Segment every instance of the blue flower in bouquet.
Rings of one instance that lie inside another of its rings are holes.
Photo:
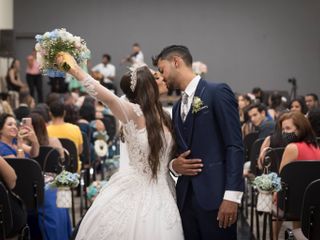
[[[254,179],[253,184],[259,190],[271,192],[277,192],[281,190],[281,179],[276,173],[272,172],[268,174],[263,174],[260,176],[258,176]]]
[[[40,64],[40,68],[44,74],[47,74],[52,77],[57,76],[52,72],[61,72],[55,62],[57,54],[60,52],[66,52],[73,56],[79,65],[86,64],[87,59],[89,59],[91,54],[89,49],[87,48],[86,43],[83,39],[78,36],[73,35],[62,28],[63,29],[56,29],[50,32],[47,32],[42,35],[36,35],[35,38],[37,42],[35,47],[37,54],[37,60]],[[68,71],[68,66],[67,63],[64,67],[64,71]]]
[[[107,184],[107,181],[95,181],[90,184],[90,185],[87,189],[87,196],[89,201],[93,202],[93,201],[95,198],[99,193],[103,187],[103,186]]]
[[[50,187],[54,188],[55,186],[56,188],[63,187],[69,187],[73,188],[78,186],[79,182],[79,174],[75,173],[71,173],[71,172],[63,170],[61,173],[56,176],[52,183],[50,183]]]

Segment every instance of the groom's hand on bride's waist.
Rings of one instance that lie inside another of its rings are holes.
[[[172,163],[172,169],[177,173],[180,175],[183,175],[194,176],[201,172],[203,167],[202,160],[200,159],[187,159],[187,156],[190,155],[191,151],[189,150],[181,154],[176,158],[172,160],[171,165]]]

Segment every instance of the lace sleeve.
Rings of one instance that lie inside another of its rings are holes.
[[[87,73],[85,77],[81,82],[82,84],[85,88],[89,95],[107,105],[110,109],[116,118],[120,120],[121,122],[126,123],[131,120],[135,120],[140,116],[136,113],[137,109],[136,105],[118,97],[112,92],[103,86],[97,81],[94,79],[88,74]]]

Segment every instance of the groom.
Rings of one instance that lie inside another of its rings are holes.
[[[192,57],[187,47],[178,45],[172,45],[163,49],[160,54],[153,59],[169,88],[179,89],[183,91],[182,99],[174,105],[172,114],[178,148],[179,156],[171,161],[169,167],[172,172],[179,177],[176,188],[177,194],[177,203],[181,214],[183,227],[186,240],[230,240],[237,239],[236,225],[238,205],[241,201],[243,186],[242,172],[243,168],[243,148],[237,104],[233,93],[228,85],[208,82],[195,75],[192,70]]]

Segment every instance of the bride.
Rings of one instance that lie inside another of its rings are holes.
[[[128,163],[121,164],[119,171],[113,175],[107,185],[99,194],[82,220],[76,239],[80,240],[84,239],[127,240],[147,240],[151,239],[160,240],[183,240],[183,234],[181,221],[175,198],[174,183],[169,174],[168,163],[172,156],[174,144],[172,134],[171,120],[163,111],[159,99],[159,91],[153,75],[146,66],[136,67],[122,77],[121,84],[129,101],[119,98],[83,71],[68,53],[60,53],[56,59],[59,67],[67,63],[70,67],[69,73],[79,80],[84,86],[89,94],[108,106],[116,117],[120,120],[123,127],[123,136],[129,158]]]

